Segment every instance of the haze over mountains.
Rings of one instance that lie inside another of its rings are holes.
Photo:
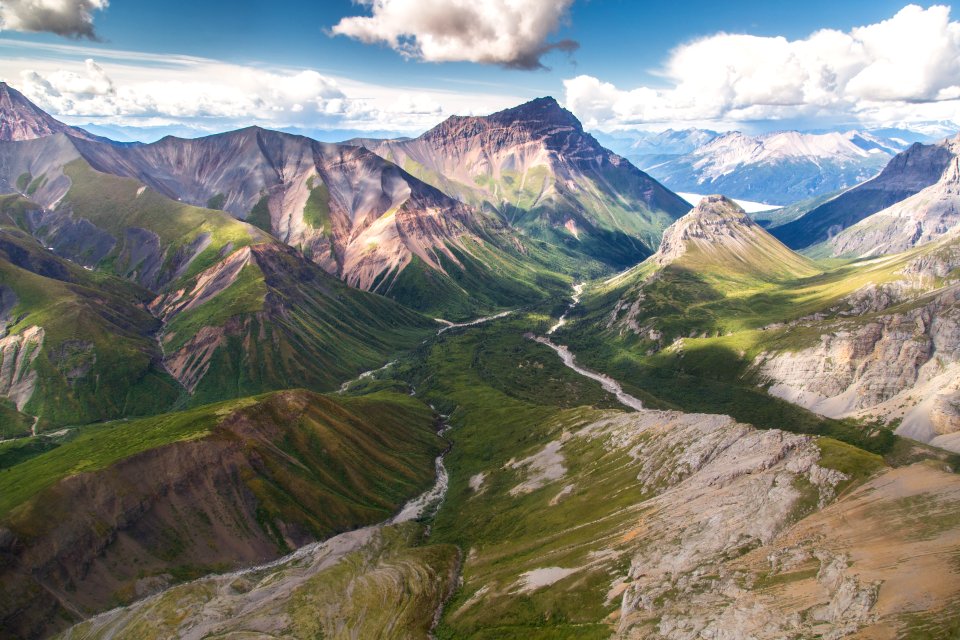
[[[960,138],[910,146],[862,133],[748,135],[690,131],[653,136],[643,144],[704,191],[761,187],[822,198],[755,221],[726,194],[708,195],[694,208],[648,173],[604,146],[551,97],[485,116],[449,118],[415,139],[328,142],[255,127],[199,138],[120,144],[60,123],[4,84],[0,86],[0,638],[149,638],[225,636],[463,638],[622,638],[949,637],[960,625],[958,453],[960,449],[960,208]],[[822,197],[828,179],[851,187],[834,197]]]

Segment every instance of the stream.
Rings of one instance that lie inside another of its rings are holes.
[[[215,574],[170,587],[127,606],[99,614],[86,622],[83,637],[113,638],[127,633],[131,626],[162,612],[163,598],[176,591],[177,605],[192,608],[189,626],[179,629],[179,638],[197,640],[230,631],[231,623],[248,615],[256,618],[261,624],[270,619],[279,624],[278,613],[301,586],[319,573],[341,562],[346,556],[371,544],[385,527],[430,517],[436,514],[443,502],[449,485],[449,478],[444,459],[450,449],[449,445],[435,460],[435,482],[429,489],[406,503],[395,515],[381,523],[346,532],[302,547],[283,557],[266,563],[224,574]],[[529,335],[532,339],[553,349],[567,366],[582,376],[595,380],[625,406],[639,411],[643,409],[642,401],[624,392],[617,380],[576,365],[574,354],[565,346],[556,344],[546,337]],[[576,284],[570,305],[547,335],[551,335],[565,324],[569,312],[578,304],[585,284]],[[445,326],[438,331],[438,335],[449,329],[473,326],[507,316],[513,312],[507,311],[496,315],[458,324],[441,321]],[[390,362],[379,369],[366,372],[341,386],[341,394],[357,381],[368,378],[394,364]],[[442,437],[450,430],[444,415],[443,428],[437,433]],[[61,637],[73,639],[76,628],[70,628]],[[437,621],[444,607],[441,603],[436,616]]]
[[[556,344],[546,337],[530,335],[533,340],[550,348],[558,354],[565,365],[580,375],[599,382],[604,390],[615,396],[620,403],[629,408],[639,411],[645,410],[641,401],[637,398],[626,393],[618,382],[609,376],[582,367],[576,364],[576,357],[567,346]],[[571,302],[556,324],[551,327],[547,333],[548,336],[553,334],[564,325],[570,312],[580,301],[585,285],[584,283],[574,285]]]
[[[444,325],[436,334],[439,335],[451,329],[475,326],[481,324],[505,317],[513,313],[513,310],[509,310],[497,314],[462,323],[453,323],[440,318],[435,318],[435,321]]]
[[[353,385],[363,380],[370,378],[378,373],[382,372],[396,364],[396,360],[389,362],[377,369],[367,371],[360,374],[356,377],[343,383],[337,392],[337,394],[344,394]]]

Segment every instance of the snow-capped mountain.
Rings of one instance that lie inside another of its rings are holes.
[[[753,136],[734,131],[720,135],[689,153],[650,164],[641,162],[641,167],[675,191],[703,193],[723,193],[732,197],[768,203],[784,204],[850,187],[877,174],[894,155],[908,146],[907,140],[859,131],[833,132],[813,134],[794,131],[785,131]]]

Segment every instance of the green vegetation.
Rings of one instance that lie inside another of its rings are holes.
[[[0,519],[47,488],[72,474],[97,472],[142,453],[180,442],[244,438],[250,451],[266,455],[266,472],[279,474],[281,470],[269,456],[280,454],[298,459],[298,472],[285,480],[276,474],[270,482],[250,478],[251,487],[270,517],[282,519],[293,510],[317,522],[330,521],[335,514],[328,508],[310,508],[302,501],[326,499],[348,489],[341,483],[363,481],[365,509],[372,509],[377,517],[390,513],[394,507],[424,487],[432,476],[432,461],[441,444],[433,434],[431,411],[419,402],[399,394],[381,393],[359,398],[334,399],[305,392],[282,392],[263,396],[227,401],[184,411],[134,420],[125,420],[81,427],[74,438],[53,448],[34,440],[0,448],[3,464],[0,473]],[[297,486],[296,474],[308,471],[335,489],[324,498],[314,484],[311,498],[302,496],[293,501],[278,489]],[[347,512],[360,507],[360,503],[346,507]],[[266,442],[256,434],[272,436]],[[27,452],[24,448],[41,449]]]
[[[526,257],[514,249],[495,249],[501,242],[481,243],[465,239],[463,247],[447,246],[457,262],[438,252],[439,263],[444,272],[433,269],[416,256],[399,274],[385,274],[373,289],[430,316],[441,316],[453,321],[470,319],[495,310],[538,301],[569,289],[571,277],[559,274],[538,260],[546,254],[540,246],[534,245]]]
[[[606,637],[611,629],[600,621],[616,607],[603,602],[610,582],[606,567],[581,573],[556,587],[527,594],[512,592],[515,582],[524,571],[544,566],[579,566],[598,538],[632,516],[624,511],[604,522],[604,518],[643,498],[635,488],[636,468],[626,463],[624,452],[608,456],[600,443],[586,440],[574,448],[568,463],[570,477],[594,468],[596,477],[560,505],[547,506],[561,484],[520,497],[508,493],[518,481],[518,472],[503,468],[507,461],[535,453],[562,434],[603,414],[600,410],[620,406],[597,385],[567,369],[552,351],[523,337],[524,331],[550,321],[546,316],[520,313],[487,325],[445,333],[417,359],[395,366],[395,375],[409,379],[418,394],[451,414],[453,448],[446,458],[451,482],[445,502],[434,523],[430,544],[452,543],[471,556],[464,569],[464,585],[445,610],[446,614],[436,634],[438,638],[535,637],[539,638]],[[495,590],[480,602],[467,607],[466,602],[484,584]],[[471,477],[484,472],[488,474],[479,495],[470,486]],[[595,526],[571,527],[572,523],[596,522]]]
[[[7,594],[0,607],[4,619],[49,630],[61,622],[48,616],[58,610],[69,620],[74,615],[36,593],[39,562],[56,561],[68,571],[41,579],[92,609],[103,609],[135,600],[137,580],[157,574],[180,580],[276,556],[313,539],[320,539],[384,520],[433,482],[433,460],[445,443],[437,436],[435,417],[430,408],[408,395],[382,392],[359,398],[332,398],[305,391],[284,391],[150,418],[85,426],[71,439],[50,450],[31,453],[0,473],[0,525],[17,536],[16,560],[0,572],[0,592]],[[405,552],[407,559],[437,562],[441,573],[449,576],[456,551],[450,548]],[[56,541],[65,534],[82,541],[60,554]],[[97,496],[111,496],[108,505]]]
[[[177,350],[196,335],[199,330],[205,327],[220,327],[231,318],[246,314],[253,314],[262,310],[267,292],[267,288],[262,274],[256,266],[248,264],[242,268],[238,277],[227,289],[213,299],[197,306],[190,310],[177,314],[164,330],[166,336],[164,348],[172,352]]]
[[[315,182],[312,176],[308,181],[308,186],[310,193],[302,213],[304,222],[314,229],[322,229],[325,237],[332,237],[332,228],[329,205],[329,192],[327,186],[321,181],[314,187]]]
[[[272,234],[272,224],[269,207],[269,195],[263,195],[257,203],[251,210],[246,219],[246,222],[267,232]]]
[[[829,438],[820,438],[816,441],[821,452],[820,466],[837,470],[849,476],[849,480],[837,489],[842,490],[852,485],[859,484],[887,466],[879,455],[869,453],[863,449]]]
[[[895,280],[911,259],[944,249],[935,243],[889,259],[835,265],[821,273],[774,279],[756,274],[756,269],[732,269],[722,261],[714,266],[697,253],[660,269],[648,262],[621,277],[588,291],[571,322],[561,330],[560,341],[568,344],[586,366],[613,375],[632,394],[646,398],[650,406],[730,415],[741,421],[765,428],[780,428],[796,432],[826,435],[883,456],[893,452],[897,439],[890,430],[880,425],[823,418],[766,393],[753,363],[763,353],[801,350],[818,344],[823,333],[830,330],[837,312],[850,307],[843,300],[861,288]],[[867,323],[882,314],[870,313],[842,319],[848,331],[852,322]],[[790,324],[822,312],[827,317],[810,323]],[[901,312],[924,298],[918,300],[880,313]],[[628,321],[633,329],[624,331]],[[606,328],[613,317],[615,325]]]
[[[270,247],[255,249],[252,262],[245,266],[238,279],[214,298],[189,311],[175,316],[168,325],[166,335],[173,336],[165,345],[166,354],[172,354],[203,327],[222,328],[222,339],[209,361],[209,367],[190,399],[191,404],[198,405],[230,397],[245,396],[286,388],[294,381],[306,388],[322,391],[334,390],[344,381],[366,370],[378,368],[399,352],[414,347],[435,330],[435,323],[383,297],[350,288],[291,251]]]
[[[0,439],[12,437],[17,437],[29,434],[33,422],[32,418],[19,412],[13,404],[6,399],[0,398]],[[3,462],[0,462],[0,467],[2,467]]]
[[[30,173],[24,173],[17,177],[16,183],[16,187],[19,192],[24,193],[31,181],[32,177]]]
[[[127,228],[144,228],[158,235],[162,247],[167,249],[167,261],[162,271],[170,271],[172,256],[193,251],[189,248],[204,236],[209,236],[211,242],[192,262],[182,279],[187,279],[215,263],[220,257],[221,250],[228,245],[235,249],[266,239],[246,225],[221,211],[199,208],[169,199],[149,189],[143,189],[143,185],[134,179],[122,178],[97,172],[82,160],[76,160],[65,166],[64,171],[73,184],[63,200],[72,206],[74,217],[84,218],[116,239],[124,239]],[[123,249],[123,242],[118,242],[112,254],[105,259],[104,263],[118,265],[116,258]]]
[[[16,321],[6,328],[11,336],[42,328],[42,337],[36,337],[26,345],[37,376],[36,388],[22,413],[41,417],[40,428],[127,416],[145,415],[166,410],[179,394],[178,385],[158,366],[157,349],[153,335],[160,324],[142,308],[152,295],[130,283],[106,274],[88,271],[43,249],[35,240],[15,227],[3,226],[0,238],[0,284],[12,290],[18,300],[12,314]],[[2,408],[0,414],[8,414],[5,428],[23,433],[33,419],[10,413],[10,408]],[[20,211],[17,201],[0,201],[0,211],[16,219]]]
[[[209,198],[206,207],[207,209],[216,210],[222,210],[224,205],[226,201],[226,195],[222,193],[219,193]]]
[[[70,475],[101,470],[118,461],[144,451],[173,442],[193,439],[206,436],[224,414],[244,405],[244,401],[232,401],[191,411],[131,421],[125,420],[82,428],[75,440],[6,469],[0,475],[0,518],[4,517],[15,507],[22,504],[44,489]]]

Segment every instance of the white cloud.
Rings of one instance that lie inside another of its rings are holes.
[[[491,112],[521,102],[523,97],[374,85],[303,69],[265,68],[232,64],[204,58],[159,55],[59,45],[33,45],[25,51],[19,41],[0,40],[0,79],[5,79],[42,108],[69,122],[139,126],[186,124],[203,131],[221,131],[255,124],[271,128],[385,130],[410,133],[426,130],[448,116]]]
[[[0,0],[0,30],[6,30],[26,32],[51,32],[65,37],[97,39],[93,24],[93,12],[108,8],[109,0]]]
[[[465,61],[524,69],[542,68],[541,57],[552,50],[572,51],[579,47],[575,41],[548,42],[549,35],[556,32],[574,0],[356,0],[371,11],[371,16],[345,17],[331,30],[333,34],[351,37],[368,44],[383,43],[407,57],[429,62]]]
[[[802,40],[721,33],[682,46],[672,52],[662,73],[669,86],[664,89],[642,87],[627,91],[588,75],[565,80],[566,105],[590,126],[611,127],[644,123],[729,122],[770,119],[821,118],[843,118],[879,122],[907,111],[919,119],[946,114],[960,118],[958,103],[942,104],[960,98],[960,22],[950,21],[950,7],[938,5],[926,9],[910,4],[887,21],[846,31],[821,30]]]

